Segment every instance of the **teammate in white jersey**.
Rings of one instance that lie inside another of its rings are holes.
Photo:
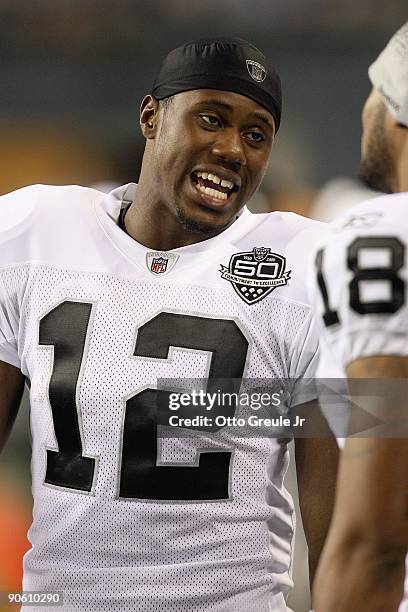
[[[31,591],[63,591],[63,610],[91,612],[133,611],[154,612],[284,612],[290,587],[294,529],[293,502],[282,484],[287,465],[287,439],[280,436],[241,436],[237,428],[220,425],[181,430],[178,437],[164,437],[160,399],[169,401],[169,393],[158,387],[160,379],[207,379],[207,390],[214,388],[216,379],[293,379],[292,395],[279,406],[284,416],[301,398],[296,380],[314,375],[317,358],[317,341],[305,288],[305,256],[323,225],[290,213],[253,215],[243,207],[262,181],[280,118],[280,81],[274,70],[255,47],[239,39],[196,41],[174,51],[165,60],[153,90],[142,102],[140,122],[146,145],[139,185],[129,184],[106,195],[88,188],[32,186],[2,197],[0,203],[0,389],[2,444],[14,418],[25,379],[30,380],[34,511],[29,537],[32,546],[24,561],[24,589]],[[330,440],[296,440],[301,505],[313,571],[322,546],[331,510],[336,453]],[[239,405],[229,410],[229,416],[242,417],[249,409]]]
[[[382,379],[381,385],[371,380],[372,396],[366,406],[387,422],[395,421],[390,438],[376,436],[376,428],[371,437],[348,438],[342,454],[335,513],[315,583],[314,602],[316,612],[389,612],[408,609],[408,583],[402,603],[406,555],[408,547],[408,456],[406,391],[408,378],[408,256],[408,22],[396,34],[368,71],[373,88],[364,108],[361,175],[369,187],[388,192],[403,192],[378,198],[352,209],[335,222],[317,258],[318,274],[315,289],[316,304],[327,348],[342,366],[350,380],[350,388],[364,388],[361,379]]]

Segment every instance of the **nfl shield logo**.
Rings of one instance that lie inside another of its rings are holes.
[[[161,274],[166,272],[168,260],[162,257],[158,257],[160,258],[152,258],[151,266],[150,270],[155,274]]]
[[[267,71],[262,65],[255,61],[251,60],[246,60],[247,69],[252,79],[258,82],[263,82],[267,75]]]
[[[159,252],[146,252],[146,264],[148,269],[152,274],[159,275],[163,275],[170,272],[173,267],[178,259],[178,255],[173,253]]]

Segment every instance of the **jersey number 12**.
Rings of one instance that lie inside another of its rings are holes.
[[[213,451],[197,452],[197,459],[193,465],[167,466],[157,464],[157,441],[158,407],[167,402],[160,402],[168,392],[155,389],[143,389],[126,401],[121,449],[118,497],[145,500],[192,501],[221,500],[230,498],[229,483],[230,464],[232,452],[219,449]],[[81,419],[79,403],[79,392],[81,373],[85,365],[84,355],[91,324],[92,303],[63,301],[40,320],[39,345],[53,346],[54,356],[53,369],[49,384],[49,396],[58,450],[47,449],[47,461],[45,482],[54,486],[85,492],[93,490],[96,458],[84,455],[81,431]],[[166,360],[171,346],[210,353],[208,381],[209,388],[213,379],[241,379],[244,372],[248,348],[248,341],[234,320],[202,317],[172,312],[161,312],[138,329],[133,356]],[[232,407],[232,416],[236,407]]]

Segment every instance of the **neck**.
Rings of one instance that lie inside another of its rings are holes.
[[[217,234],[222,230],[207,234],[196,231],[191,231],[183,226],[182,220],[178,219],[173,211],[157,197],[156,190],[146,187],[146,182],[141,180],[136,191],[136,195],[125,216],[125,230],[135,240],[141,244],[153,250],[166,251],[203,241]]]

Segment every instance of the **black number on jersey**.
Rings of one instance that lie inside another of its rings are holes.
[[[404,264],[405,248],[401,241],[395,237],[375,237],[357,237],[347,249],[347,260],[348,268],[355,274],[350,283],[350,307],[360,314],[377,314],[394,313],[405,303],[405,283],[397,274]],[[379,281],[377,280],[388,281],[390,289],[390,298],[386,300],[381,300],[366,302],[361,302],[360,295],[360,282],[365,281]],[[374,267],[359,267],[359,255],[363,249],[380,249],[390,251],[390,262],[388,266]]]
[[[405,282],[398,274],[404,264],[405,256],[405,246],[398,238],[387,236],[368,236],[356,238],[349,246],[347,250],[347,267],[354,273],[349,285],[349,305],[356,312],[363,315],[368,314],[392,314],[399,310],[405,303]],[[340,322],[337,312],[331,309],[327,287],[323,272],[323,250],[319,250],[316,257],[317,281],[321,294],[324,308],[323,319],[327,327]],[[361,301],[361,282],[369,283],[374,281],[386,281],[390,288],[390,296],[387,300]],[[359,261],[362,251],[367,249],[388,251],[390,255],[390,261],[389,265],[373,267],[362,267]]]
[[[77,404],[78,382],[81,369],[92,307],[92,304],[65,301],[59,305],[41,319],[39,331],[39,345],[50,345],[54,346],[54,358],[53,369],[49,385],[49,399],[51,407],[55,434],[59,451],[47,450],[47,462],[45,482],[62,487],[91,492],[95,467],[95,459],[83,456],[83,452]]]
[[[199,460],[192,466],[156,466],[158,450],[157,426],[160,421],[160,406],[168,406],[168,392],[145,388],[127,401],[123,431],[119,497],[149,500],[170,500],[200,501],[229,499],[229,480],[232,451],[214,450],[198,453]],[[92,308],[91,304],[66,301],[58,306],[40,321],[40,345],[54,345],[54,366],[49,385],[49,395],[58,447],[58,451],[47,451],[47,465],[45,482],[62,487],[85,491],[92,490],[96,460],[83,455],[77,400],[79,382]],[[171,346],[211,353],[209,368],[207,392],[215,391],[211,383],[218,379],[241,379],[244,372],[249,342],[234,321],[163,312],[138,329],[134,355],[151,359],[167,359]],[[236,408],[232,405],[229,416],[233,416]]]
[[[317,270],[317,281],[321,294],[323,302],[324,308],[323,319],[326,327],[339,323],[339,319],[338,315],[336,311],[331,309],[330,306],[328,292],[326,283],[323,274],[323,249],[320,249],[317,253],[315,261],[315,265]]]
[[[119,497],[129,497],[141,499],[184,500],[204,500],[225,499],[229,497],[229,475],[231,452],[214,451],[201,453],[197,467],[175,466],[157,466],[157,438],[158,406],[168,406],[168,402],[159,400],[158,394],[168,398],[169,392],[146,389],[127,401],[123,439],[123,448]],[[248,347],[248,342],[234,321],[163,312],[138,329],[134,355],[147,358],[168,359],[170,346],[210,352],[211,353],[207,390],[212,392],[211,379],[240,379],[243,375]],[[236,408],[232,407],[230,417],[234,414]]]

